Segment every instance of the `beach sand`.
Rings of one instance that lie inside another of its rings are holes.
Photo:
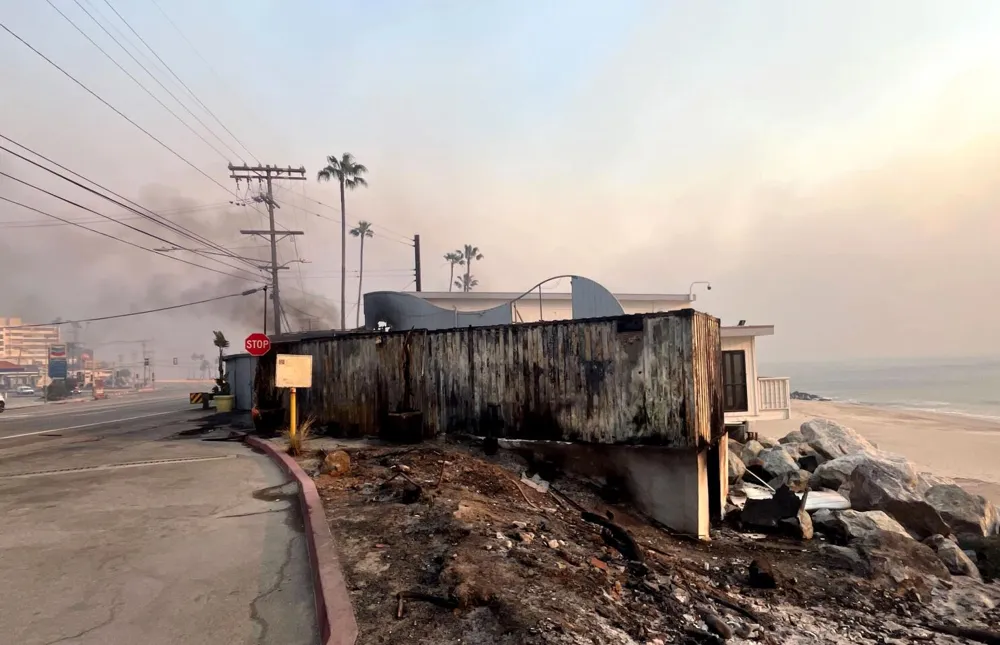
[[[822,417],[831,419],[854,429],[884,450],[902,455],[914,462],[919,470],[952,478],[968,490],[1000,504],[1000,421],[940,413],[901,410],[844,403],[804,401],[792,401],[791,419],[780,421],[756,422],[753,428],[762,436],[780,438],[811,418]]]

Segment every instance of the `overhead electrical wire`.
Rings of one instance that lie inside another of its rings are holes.
[[[192,266],[230,277],[248,281],[254,281],[249,278],[239,275],[233,274],[185,260],[176,256],[170,255],[135,243],[102,231],[85,226],[39,209],[0,195],[0,200],[60,221],[73,226],[77,227],[142,250],[149,252]]]
[[[45,0],[51,7],[78,32],[142,90],[180,123],[223,159],[228,160],[227,156],[169,107],[104,49],[71,18],[55,5],[52,0]],[[77,5],[109,37],[172,98],[226,147],[224,142],[180,101],[141,63],[92,15],[77,1]],[[239,156],[231,147],[230,151]]]
[[[138,33],[122,15],[114,7],[109,0],[104,0],[107,5],[136,37],[154,56],[174,78],[191,96],[229,135],[229,136],[252,157],[259,166],[259,160],[242,142],[208,107],[188,86],[142,37]],[[162,9],[157,4],[157,8],[166,16]],[[234,154],[240,155],[234,151]]]
[[[238,199],[238,195],[214,178],[198,167],[192,162],[130,118],[94,91],[41,52],[9,28],[4,23],[0,22],[0,27],[30,50],[64,75],[88,93],[159,145],[204,177]]]
[[[147,209],[150,215],[106,195],[22,155],[0,144],[0,149],[28,163],[84,190],[139,216],[147,219],[187,238],[200,244],[206,244],[220,251],[234,259],[241,259],[224,247],[210,240]],[[9,141],[54,165],[90,183],[115,196],[140,208],[144,208],[93,181],[63,166],[1,134],[0,138]],[[161,238],[143,230],[124,224],[122,225],[156,238],[169,244],[176,246],[174,242]],[[116,222],[120,221],[95,211],[90,211],[102,217]],[[49,193],[58,198],[68,201],[57,195]],[[244,260],[243,263],[256,266]],[[23,181],[19,179],[11,177],[17,181]],[[31,187],[42,190],[32,185]]]
[[[258,288],[250,289],[241,292],[218,296],[197,301],[162,307],[136,312],[73,320],[63,320],[58,322],[46,323],[27,324],[7,327],[7,329],[11,329],[45,327],[65,324],[86,323],[110,320],[130,317],[179,309],[236,297],[248,296],[263,290],[263,286]]]

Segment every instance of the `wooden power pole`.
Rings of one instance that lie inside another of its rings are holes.
[[[272,179],[306,180],[304,166],[297,169],[290,168],[281,168],[269,165],[259,166],[235,166],[229,163],[230,177],[236,180],[238,186],[241,179],[249,182],[255,178],[259,183],[266,183],[267,196],[261,196],[259,201],[263,201],[267,204],[269,219],[269,230],[240,230],[241,234],[248,235],[258,235],[269,239],[270,243],[271,259],[270,263],[272,282],[272,290],[274,325],[275,334],[282,334],[280,296],[278,279],[277,242],[281,239],[293,235],[302,235],[304,231],[275,230],[274,212],[275,204],[272,191]]]
[[[420,245],[420,238],[419,234],[415,234],[413,239],[414,243],[414,249],[415,253],[414,260],[415,282],[415,292],[422,292],[422,277],[421,268]]]

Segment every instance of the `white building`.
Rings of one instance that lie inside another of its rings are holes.
[[[745,424],[750,431],[755,421],[788,419],[790,411],[790,386],[788,377],[761,376],[757,370],[757,337],[774,335],[774,327],[770,325],[738,325],[722,327],[722,337],[725,420],[728,425]],[[411,292],[407,293],[442,309],[460,312],[470,312],[487,310],[511,303],[513,323],[572,319],[572,293],[537,291],[528,295],[512,292]],[[696,294],[623,294],[613,294],[626,314],[651,313],[695,307]]]

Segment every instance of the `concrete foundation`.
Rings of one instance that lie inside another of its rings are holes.
[[[709,540],[710,516],[718,512],[720,517],[725,500],[727,472],[720,464],[727,464],[728,457],[726,441],[719,442],[722,447],[700,451],[667,449],[654,447],[582,444],[558,442],[501,440],[501,446],[518,452],[543,471],[554,468],[571,472],[601,481],[612,487],[619,487],[641,511],[677,532]],[[711,486],[709,476],[710,470],[713,474]]]

